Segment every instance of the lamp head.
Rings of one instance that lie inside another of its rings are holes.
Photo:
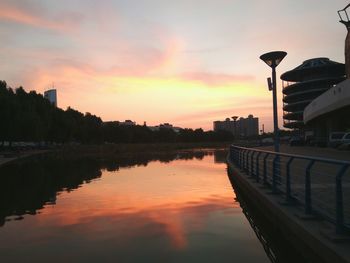
[[[274,68],[278,66],[279,64],[287,54],[286,52],[282,51],[272,51],[274,52],[269,52],[264,54],[260,56],[260,59],[264,61],[266,64],[272,68]]]
[[[348,4],[344,9],[338,10],[338,15],[340,19],[340,21],[339,22],[343,24],[348,28],[350,27],[350,21],[349,16],[347,11],[350,6],[350,4]]]

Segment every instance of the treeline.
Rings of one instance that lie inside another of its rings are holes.
[[[0,133],[0,143],[20,141],[59,143],[68,143],[72,142],[83,143],[101,143],[105,142],[116,143],[139,143],[172,142],[195,142],[228,141],[233,139],[232,133],[222,131],[218,132],[210,131],[205,132],[201,129],[183,129],[178,132],[165,128],[153,131],[146,126],[125,126],[121,125],[117,122],[102,122],[101,118],[89,113],[84,114],[69,107],[65,111],[54,106],[40,94],[33,91],[27,92],[21,87],[14,90],[7,86],[6,81],[0,81],[0,120],[1,124]]]

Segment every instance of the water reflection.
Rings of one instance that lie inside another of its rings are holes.
[[[243,212],[255,233],[257,237],[261,243],[267,255],[272,263],[277,263],[312,262],[306,259],[304,255],[299,252],[293,245],[289,239],[289,237],[285,236],[281,230],[280,226],[273,222],[265,215],[261,211],[254,203],[250,201],[246,194],[237,187],[232,176],[233,172],[228,170],[228,175],[233,189],[236,195],[236,199],[239,203],[241,207]]]
[[[57,196],[62,191],[70,192],[95,179],[100,178],[104,169],[110,172],[117,171],[123,168],[130,168],[136,166],[145,166],[152,161],[158,161],[162,163],[168,163],[174,160],[189,160],[193,159],[202,160],[204,156],[213,155],[214,151],[184,151],[165,154],[134,154],[131,159],[130,156],[122,156],[117,159],[111,159],[81,158],[67,159],[63,157],[52,154],[41,155],[16,162],[0,167],[1,182],[0,187],[0,226],[4,225],[6,221],[17,220],[23,219],[23,215],[27,214],[34,215],[47,204],[55,204]],[[216,151],[214,155],[223,155],[226,151]]]
[[[0,262],[26,262],[29,257],[32,261],[51,262],[73,261],[96,262],[230,262],[235,258],[240,262],[268,262],[268,259],[241,211],[238,203],[234,201],[234,194],[225,172],[225,153],[209,151],[175,153],[170,155],[139,155],[111,160],[83,159],[67,160],[57,156],[43,156],[3,167],[0,172],[3,180],[1,187],[1,217],[4,225],[0,230]]]

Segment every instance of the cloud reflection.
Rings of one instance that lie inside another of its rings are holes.
[[[159,156],[155,155],[139,155],[100,161],[96,159],[81,160],[77,157],[71,162],[62,159],[41,157],[28,163],[24,162],[13,165],[7,171],[4,166],[1,170],[3,180],[0,193],[6,200],[1,205],[1,215],[10,220],[19,215],[24,220],[8,222],[0,229],[0,258],[5,261],[10,259],[16,262],[23,262],[28,258],[54,262],[69,261],[73,258],[80,261],[91,262],[116,260],[120,262],[142,262],[146,260],[162,262],[191,262],[195,261],[204,262],[216,254],[227,263],[236,255],[245,262],[249,262],[260,253],[241,253],[248,248],[252,251],[251,243],[255,238],[248,225],[241,222],[243,217],[225,172],[226,165],[223,163],[225,156],[224,152],[198,151]],[[25,211],[33,210],[37,215],[28,215]],[[59,169],[63,160],[65,164],[64,168]]]

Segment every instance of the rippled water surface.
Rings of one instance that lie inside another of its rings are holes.
[[[173,154],[169,156],[138,156],[105,161],[78,159],[69,161],[56,158],[40,157],[28,161],[6,166],[1,169],[0,234],[0,262],[269,262],[263,248],[235,199],[235,194],[228,178],[224,161],[225,152],[188,152]]]

